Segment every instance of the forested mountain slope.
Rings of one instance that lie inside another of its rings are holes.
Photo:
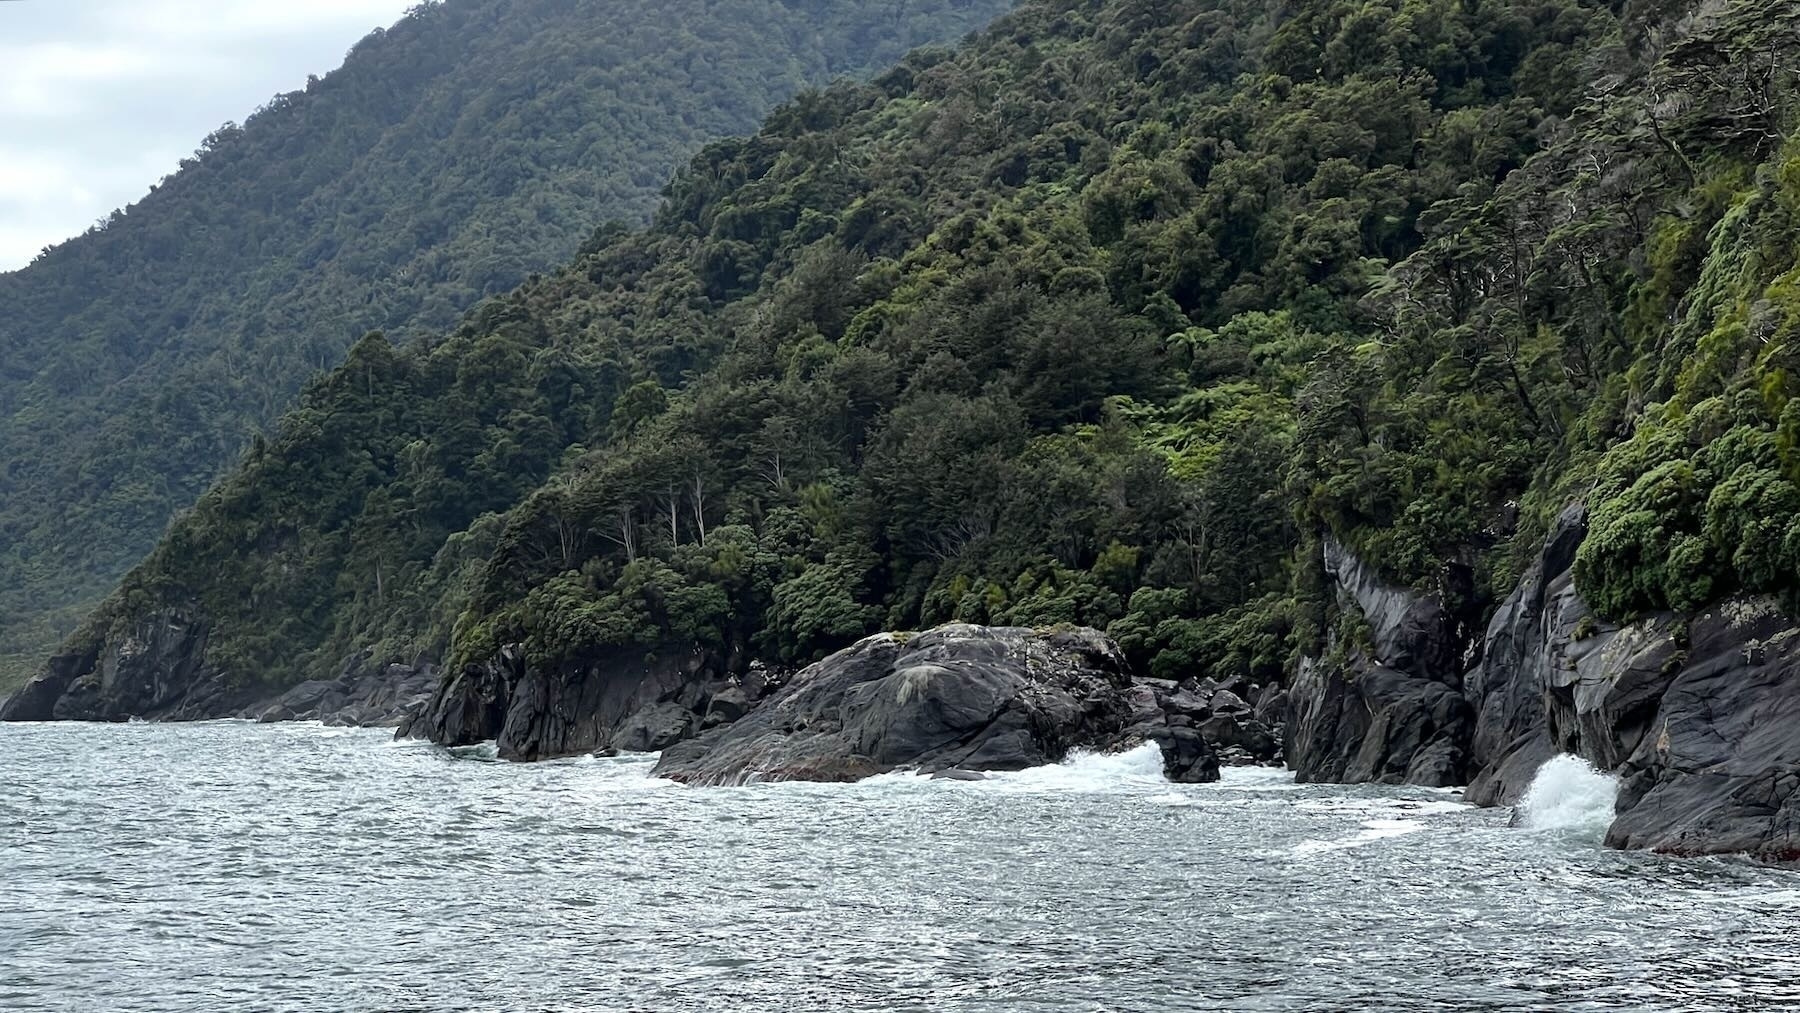
[[[98,712],[166,709],[196,683],[245,696],[331,673],[351,650],[479,662],[516,643],[532,666],[561,666],[609,649],[694,645],[729,659],[807,660],[869,631],[953,620],[1107,628],[1149,673],[1278,679],[1297,658],[1368,636],[1328,587],[1319,544],[1329,534],[1387,576],[1478,614],[1507,589],[1566,501],[1585,497],[1594,518],[1576,568],[1606,617],[1701,604],[1738,589],[1790,594],[1800,582],[1794,354],[1800,166],[1793,143],[1794,8],[1755,0],[1685,8],[1562,1],[1035,0],[955,52],[918,54],[870,85],[839,85],[783,106],[754,138],[711,145],[674,183],[651,228],[601,236],[566,269],[485,304],[442,342],[401,347],[364,339],[125,581],[51,675],[71,687],[147,628],[176,619],[203,632],[180,681],[157,699],[102,701]]]
[[[476,299],[512,289],[531,272],[564,262],[603,221],[644,222],[672,172],[708,140],[753,129],[774,105],[807,86],[887,67],[916,45],[957,40],[1010,6],[1000,0],[447,0],[425,4],[353,48],[343,68],[211,135],[196,156],[141,201],[0,280],[0,683],[67,633],[82,612],[153,546],[168,522],[237,458],[249,435],[283,411],[308,375],[339,364],[352,341],[378,327],[399,340],[444,332]]]

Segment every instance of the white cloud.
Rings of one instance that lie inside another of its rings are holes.
[[[375,27],[395,22],[416,0],[80,0],[29,0],[0,4],[0,271],[23,266],[43,247],[76,235],[114,209],[135,201],[223,121],[239,121],[276,94],[302,87],[309,73],[322,75],[338,66],[349,47]]]
[[[174,71],[191,74],[192,66],[179,68],[165,65],[149,52],[119,44],[79,45],[59,41],[34,45],[0,44],[0,93],[0,120],[57,119],[83,111],[83,101],[92,91],[127,82],[160,76]]]

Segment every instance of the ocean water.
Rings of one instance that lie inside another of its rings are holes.
[[[525,766],[491,762],[491,752],[392,743],[380,732],[227,724],[0,727],[0,1011],[805,1011],[1536,1010],[1800,1010],[1800,876],[1729,859],[1679,860],[1606,851],[1596,844],[1611,791],[1580,768],[1541,789],[1521,827],[1439,790],[1295,786],[1280,771],[1232,770],[1218,786],[1173,786],[1161,780],[1154,750],[1075,761],[973,784],[893,775],[860,784],[691,789],[648,778],[651,758],[584,759]]]

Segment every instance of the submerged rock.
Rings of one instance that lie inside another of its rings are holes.
[[[1117,645],[1092,629],[1052,631],[953,625],[916,635],[884,634],[869,638],[802,671],[743,718],[665,750],[655,775],[694,784],[719,785],[764,780],[852,781],[900,768],[963,777],[973,772],[1021,769],[1059,761],[1075,748],[1117,749],[1151,740],[1162,746],[1167,774],[1177,780],[1215,780],[1216,760],[1197,731],[1170,726],[1154,689],[1133,681]]]

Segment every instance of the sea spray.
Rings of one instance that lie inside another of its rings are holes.
[[[1603,834],[1614,818],[1619,784],[1615,777],[1599,771],[1580,757],[1565,754],[1554,757],[1541,766],[1515,811],[1516,822],[1525,828],[1595,836]]]
[[[1146,742],[1130,749],[1115,752],[1073,751],[1061,762],[1013,771],[989,771],[973,775],[969,779],[933,778],[914,770],[898,770],[857,781],[862,786],[923,785],[973,790],[1036,793],[1043,792],[1074,793],[1109,792],[1127,788],[1168,787],[1169,783],[1164,774],[1161,748],[1153,742]]]
[[[992,772],[982,784],[1007,789],[1031,791],[1088,792],[1107,792],[1126,787],[1166,786],[1161,749],[1154,743],[1147,742],[1128,750],[1102,754],[1078,749],[1062,762],[1013,772]]]

